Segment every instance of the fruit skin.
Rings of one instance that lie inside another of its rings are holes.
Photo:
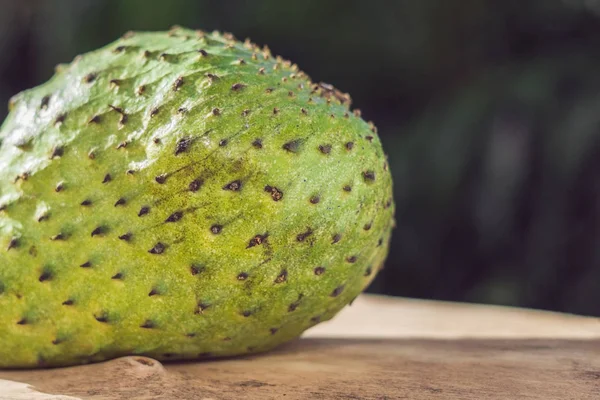
[[[369,284],[387,257],[394,210],[391,176],[374,126],[349,109],[350,98],[327,84],[313,84],[297,66],[271,55],[269,49],[237,41],[231,34],[207,33],[176,27],[169,32],[134,32],[101,49],[78,57],[69,65],[58,66],[56,75],[45,84],[15,96],[9,104],[10,112],[0,132],[0,368],[62,366],[99,361],[130,354],[146,355],[161,360],[227,356],[265,351],[300,335],[305,329],[331,318]]]

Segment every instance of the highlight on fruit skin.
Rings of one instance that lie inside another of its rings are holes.
[[[93,362],[134,354],[165,360],[209,358],[263,352],[299,336],[303,331],[332,317],[368,286],[387,258],[394,213],[391,176],[375,127],[350,108],[350,96],[325,83],[315,83],[295,65],[248,41],[238,42],[231,34],[209,33],[176,27],[167,32],[132,32],[101,49],[76,57],[72,63],[58,66],[54,77],[44,84],[16,95],[10,102],[10,112],[0,132],[0,368],[63,366]]]

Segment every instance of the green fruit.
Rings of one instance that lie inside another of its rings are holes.
[[[15,96],[0,135],[0,367],[65,366],[138,353],[162,360],[234,355],[264,351],[296,337],[316,323],[330,319],[368,285],[386,257],[393,220],[392,182],[376,129],[349,110],[349,98],[327,84],[314,84],[296,66],[247,41],[241,44],[230,35],[174,28],[168,33],[131,33],[106,47],[76,58],[70,65],[60,66],[51,81]]]

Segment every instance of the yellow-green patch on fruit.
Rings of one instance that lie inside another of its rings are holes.
[[[228,34],[206,33],[179,28],[166,32],[132,32],[104,48],[79,56],[45,84],[16,95],[0,133],[0,367],[65,366],[138,353],[162,360],[228,356],[265,351],[300,335],[304,330],[335,315],[370,283],[387,255],[393,220],[392,181],[375,127],[350,110],[350,98],[328,84],[315,84],[296,66],[247,41],[241,43]]]

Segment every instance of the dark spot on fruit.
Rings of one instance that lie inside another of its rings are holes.
[[[213,108],[212,111],[212,115],[217,116],[221,115],[221,110],[218,108]]]
[[[150,320],[146,320],[140,327],[146,329],[150,329],[155,328],[155,324],[154,322]]]
[[[180,220],[183,216],[183,212],[181,211],[176,211],[168,217],[165,221],[166,222],[176,222]]]
[[[126,48],[126,46],[122,45],[121,46],[117,46],[114,50],[113,48],[113,53],[118,53],[123,52]]]
[[[197,192],[199,190],[203,183],[203,181],[199,179],[195,179],[190,183],[188,187],[189,191],[193,192]]]
[[[274,201],[278,201],[282,199],[283,195],[283,192],[279,189],[275,187],[268,185],[266,187],[265,185],[264,191],[270,193],[272,198]]]
[[[82,207],[83,206],[90,206],[92,204],[91,200],[87,199],[85,200],[80,203]]]
[[[336,297],[340,295],[343,292],[345,285],[341,285],[336,288],[331,292],[330,297]]]
[[[279,328],[270,328],[270,330],[269,330],[271,334],[271,335],[275,335],[278,332]]]
[[[180,78],[177,78],[173,85],[173,91],[177,91],[183,86],[184,82],[184,81],[183,77],[178,77]]]
[[[116,280],[121,280],[123,278],[123,274],[122,273],[118,273],[114,275],[111,278],[111,279]]]
[[[242,111],[242,116],[247,116],[249,115],[251,111],[248,109],[246,109]]]
[[[112,87],[117,87],[121,86],[122,82],[121,80],[117,79],[112,79],[109,81],[109,85]]]
[[[280,273],[273,282],[277,284],[285,282],[287,279],[288,271],[285,269],[280,272]]]
[[[321,275],[325,272],[325,268],[320,266],[314,269],[314,274],[317,275]]]
[[[319,150],[324,154],[330,154],[332,147],[332,146],[328,144],[326,145],[321,145],[319,146]]]
[[[157,288],[153,288],[149,293],[148,296],[153,296],[161,294]]]
[[[200,265],[192,264],[190,267],[191,274],[193,275],[197,275],[202,272],[204,271],[205,267],[204,267]]]
[[[273,115],[277,115],[279,113],[279,109],[276,107],[274,108],[273,109]]]
[[[381,237],[378,241],[377,247],[378,247],[382,246],[383,242],[383,240]]]
[[[343,190],[347,192],[351,192],[352,191],[352,187],[349,185],[345,185],[343,188]]]
[[[204,311],[210,307],[210,304],[202,302],[199,302],[197,306],[197,308],[195,312],[196,315],[201,314],[203,314]]]
[[[154,246],[154,247],[149,250],[148,252],[152,254],[160,254],[164,253],[165,249],[166,249],[166,245],[161,242],[157,242]]]
[[[240,83],[236,83],[232,85],[231,89],[234,91],[239,91],[245,88],[247,86],[244,84]]]
[[[209,73],[208,72],[205,76],[211,80],[212,81],[218,80],[220,78],[215,74]]]
[[[288,96],[290,97],[294,97],[294,92],[292,91],[288,91]]]
[[[75,302],[71,299],[67,300],[62,303],[62,305],[69,306],[73,305],[74,303]]]
[[[341,239],[341,234],[338,233],[334,234],[334,235],[332,239],[332,244],[334,244],[338,243]]]
[[[136,94],[139,96],[143,94],[146,90],[146,86],[144,85],[140,85],[136,90]]]
[[[272,93],[274,89],[272,88],[267,88],[266,90],[265,88],[265,93],[270,94]]]
[[[64,148],[61,146],[58,146],[54,147],[52,152],[50,158],[53,159],[57,157],[62,157],[64,153]]]
[[[310,198],[310,203],[313,204],[318,204],[320,201],[320,197],[316,195]]]
[[[223,139],[219,142],[219,146],[222,147],[226,146],[228,144],[228,140],[227,139]]]
[[[355,263],[357,261],[357,257],[355,256],[350,256],[346,258],[346,261],[349,263]]]
[[[61,192],[64,188],[64,184],[63,182],[59,182],[56,186],[55,188],[55,192]]]
[[[298,234],[296,238],[298,242],[302,242],[306,240],[305,239],[313,234],[313,232],[311,228],[307,228],[307,229],[305,232]]]
[[[244,317],[248,317],[252,315],[252,311],[248,310],[246,310],[242,312],[242,314]]]
[[[145,215],[149,213],[150,209],[148,206],[143,206],[138,213],[139,218],[140,217]]]
[[[90,268],[92,265],[90,261],[87,261],[79,266],[82,268]]]
[[[57,338],[55,338],[52,342],[53,345],[57,345],[65,341],[65,339]]]
[[[235,180],[223,186],[223,190],[236,191],[237,191],[241,190],[242,184],[240,180]]]
[[[88,124],[99,124],[101,121],[101,117],[98,115],[94,115],[88,122]]]
[[[310,319],[310,321],[311,323],[316,324],[320,322],[321,318],[321,316],[315,316]]]
[[[48,281],[52,279],[53,277],[53,276],[52,272],[48,269],[44,269],[39,277],[39,281],[42,282]]]
[[[391,207],[392,201],[393,200],[389,199],[388,200],[385,205],[385,209],[387,209]]]
[[[354,146],[354,143],[352,142],[347,142],[345,145],[346,149],[348,150],[352,150]]]
[[[110,174],[106,174],[102,182],[103,183],[107,183],[111,181],[112,179]]]
[[[261,139],[255,139],[252,144],[253,147],[257,149],[262,149],[263,146],[262,141]]]
[[[205,57],[209,55],[208,54],[204,49],[201,49],[197,51],[201,54],[201,55]]]
[[[248,245],[247,248],[256,247],[254,246],[260,245],[266,241],[268,237],[268,234],[266,233],[263,235],[259,234],[254,237],[250,240]]]
[[[370,171],[364,171],[363,173],[363,177],[366,182],[371,182],[375,181],[375,173],[376,172],[368,170]]]
[[[152,109],[150,113],[150,117],[152,117],[156,116],[159,112],[159,107],[156,107]]]
[[[364,276],[367,277],[371,275],[372,273],[372,268],[370,265],[365,271]]]
[[[369,135],[369,136],[364,137],[370,142],[373,142],[371,141],[375,138],[374,137]]]
[[[9,243],[7,247],[7,251],[11,250],[12,249],[17,247],[19,243],[19,242],[18,238],[12,238]]]
[[[301,108],[301,112],[303,115],[307,115],[308,113],[308,112],[305,108]]]
[[[178,155],[182,153],[187,151],[191,143],[191,139],[187,137],[183,138],[182,138],[177,142],[176,146],[175,155]]]
[[[370,230],[372,226],[372,223],[368,223],[364,225],[363,229],[366,231]]]
[[[94,160],[96,155],[95,156],[95,152],[94,151],[90,151],[88,154],[88,158],[92,160]]]
[[[47,95],[43,97],[40,104],[40,109],[44,110],[48,108],[50,99],[50,95]]]
[[[128,144],[127,140],[122,142],[118,144],[120,145],[117,145],[116,149],[126,148]]]
[[[105,228],[101,226],[96,227],[91,233],[91,235],[92,237],[104,234],[105,232]]]
[[[126,174],[130,175],[134,175],[136,171],[134,170],[127,170]]]
[[[167,61],[170,56],[170,54],[166,53],[161,53],[159,57],[160,60],[163,61]]]
[[[187,333],[185,336],[189,338],[192,338],[196,336],[196,334],[194,333]]]
[[[210,231],[214,234],[219,234],[222,230],[222,225],[218,225],[216,224],[211,226]]]
[[[132,235],[133,234],[129,232],[119,236],[118,238],[121,240],[125,241],[129,241],[131,239]]]
[[[285,150],[292,153],[297,153],[300,149],[301,144],[301,140],[300,139],[296,139],[286,143],[281,147]]]
[[[299,305],[299,301],[289,304],[288,308],[288,312],[292,312],[296,310]]]
[[[20,319],[17,323],[19,325],[24,325],[28,324],[28,320],[25,318]]]
[[[55,241],[59,241],[64,240],[66,239],[66,235],[65,235],[61,233],[55,235],[51,237],[50,236],[50,240]]]
[[[121,198],[119,199],[118,199],[116,203],[114,205],[115,207],[124,205],[126,204],[126,200],[125,198]]]
[[[97,75],[96,73],[90,73],[86,75],[83,80],[84,80],[85,83],[91,83],[96,79]]]
[[[244,272],[243,272],[239,274],[238,273],[237,279],[241,281],[246,280],[248,277],[249,276],[248,273]]]

